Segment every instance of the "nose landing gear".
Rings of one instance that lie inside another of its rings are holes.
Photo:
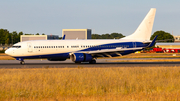
[[[20,64],[23,65],[26,63],[23,61],[21,61]]]
[[[23,58],[16,58],[16,60],[19,60],[21,65],[24,65],[25,63]]]

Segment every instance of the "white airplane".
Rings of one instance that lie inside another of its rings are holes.
[[[87,62],[92,63],[96,63],[96,58],[99,57],[110,57],[121,56],[129,54],[143,49],[147,47],[152,47],[154,44],[157,37],[157,35],[152,42],[150,38],[153,26],[156,10],[155,8],[151,8],[149,12],[134,33],[126,37],[119,39],[101,39],[95,40],[91,39],[89,40],[40,40],[28,41],[20,42],[15,44],[10,48],[5,51],[5,53],[15,58],[20,61],[20,64],[25,64],[24,59],[27,59],[46,58],[50,61],[64,61],[69,58],[74,62],[76,63]]]

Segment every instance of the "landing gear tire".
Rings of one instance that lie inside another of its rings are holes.
[[[26,63],[23,61],[21,61],[20,64],[23,65]]]
[[[92,64],[96,64],[96,60],[92,60],[88,63]]]

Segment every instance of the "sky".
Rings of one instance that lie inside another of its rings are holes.
[[[174,35],[180,35],[180,0],[1,0],[0,7],[1,12],[0,17],[0,29],[6,29],[10,32],[16,31],[30,34],[43,33],[47,35],[57,35],[62,36],[62,29],[92,29],[92,34],[103,34],[116,32],[117,33],[121,33],[126,36],[131,34],[134,32],[151,8],[157,8],[155,20],[152,33],[156,31],[162,30],[170,33]]]

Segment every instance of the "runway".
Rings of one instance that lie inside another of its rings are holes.
[[[109,62],[109,60],[121,60],[119,59],[98,59],[96,64],[92,64],[86,63],[76,64],[70,60],[62,61],[56,61],[40,60],[25,60],[25,65],[21,65],[19,61],[15,60],[0,60],[0,68],[80,68],[85,67],[89,68],[90,67],[92,68],[101,67],[99,68],[104,67],[165,67],[180,66],[180,62]],[[123,59],[126,60],[128,59]]]

